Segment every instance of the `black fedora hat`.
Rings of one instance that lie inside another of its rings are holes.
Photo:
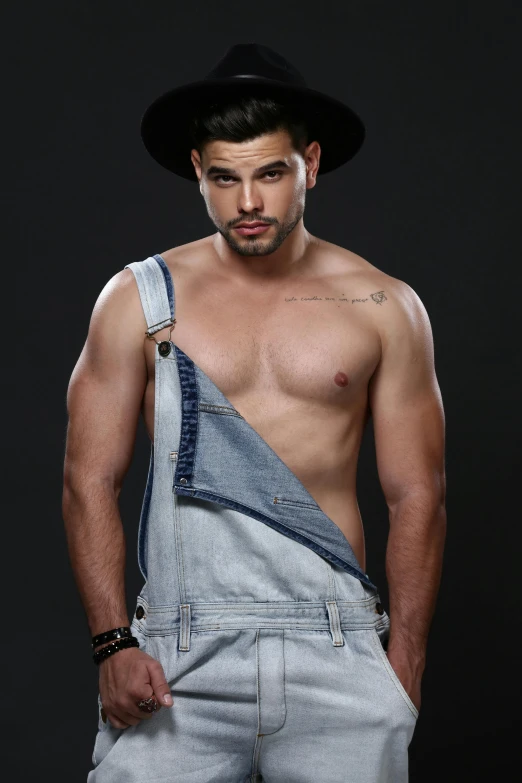
[[[296,108],[306,123],[309,132],[308,143],[316,139],[322,148],[318,174],[324,174],[337,168],[352,158],[360,148],[365,136],[365,128],[357,114],[343,103],[325,94],[309,88],[300,72],[284,58],[269,47],[253,43],[233,45],[204,79],[171,89],[156,99],[146,110],[141,119],[141,137],[150,155],[163,167],[189,180],[198,181],[190,156],[190,151],[194,146],[190,131],[192,117],[201,109],[219,101],[231,99],[240,95],[270,96]]]

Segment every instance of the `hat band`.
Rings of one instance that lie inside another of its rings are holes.
[[[242,78],[249,79],[262,79],[263,81],[267,81],[274,82],[280,84],[289,84],[303,86],[305,83],[294,77],[290,75],[284,75],[288,77],[284,80],[279,78],[275,78],[266,76],[261,76],[258,74],[235,74],[228,78],[234,79],[238,79]],[[204,79],[206,80],[212,81],[216,78],[213,76],[208,76]]]

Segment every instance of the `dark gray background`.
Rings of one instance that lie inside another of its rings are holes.
[[[312,233],[355,251],[383,270],[409,283],[423,300],[431,320],[447,426],[448,535],[442,584],[429,644],[421,713],[410,749],[412,782],[510,780],[519,741],[517,645],[520,571],[518,482],[520,478],[520,331],[515,323],[520,297],[520,76],[521,5],[514,2],[322,2],[315,4],[166,3],[76,2],[21,3],[5,17],[4,164],[10,191],[3,205],[8,246],[3,269],[17,274],[11,324],[4,336],[4,354],[16,356],[10,384],[8,463],[16,466],[6,490],[8,516],[3,525],[14,541],[4,552],[6,680],[2,722],[12,780],[86,781],[97,724],[97,671],[91,659],[90,636],[69,563],[61,515],[61,487],[66,421],[65,397],[68,381],[84,342],[94,301],[109,278],[128,263],[214,232],[197,187],[166,172],[148,156],[139,136],[140,115],[155,97],[175,85],[201,78],[233,43],[258,42],[275,48],[302,70],[310,85],[352,105],[367,125],[367,140],[354,161],[323,177],[308,195],[305,224]],[[366,531],[369,571],[387,603],[384,563],[388,516],[378,481],[370,426],[364,438],[358,476],[359,500]],[[128,603],[131,614],[142,583],[136,560],[136,535],[149,454],[146,432],[141,425],[135,455],[120,501],[128,545]]]

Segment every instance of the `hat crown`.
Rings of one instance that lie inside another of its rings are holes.
[[[260,44],[249,43],[232,45],[203,79],[173,88],[156,98],[147,108],[141,119],[141,133],[144,144],[151,156],[166,169],[194,182],[198,181],[189,151],[194,147],[192,119],[198,109],[245,96],[256,97],[269,95],[284,105],[295,107],[306,125],[310,140],[317,140],[321,147],[321,163],[318,174],[323,174],[338,168],[357,153],[365,137],[365,128],[360,118],[349,106],[330,96],[309,87],[300,72],[280,54],[269,47]]]
[[[205,80],[229,78],[255,78],[270,79],[297,86],[306,87],[306,82],[302,75],[294,66],[278,53],[269,47],[253,43],[247,44],[237,44],[230,47],[222,58],[206,76]]]

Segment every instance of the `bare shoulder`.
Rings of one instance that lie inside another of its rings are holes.
[[[84,346],[71,376],[68,391],[68,405],[74,405],[76,400],[84,401],[83,393],[88,394],[93,385],[104,383],[119,384],[123,377],[129,390],[137,388],[142,389],[145,370],[143,347],[146,324],[136,283],[130,269],[122,269],[112,276],[104,286],[94,305]]]
[[[111,331],[115,337],[127,335],[131,332],[142,335],[146,327],[145,319],[134,274],[131,270],[124,268],[116,273],[110,278],[101,291],[94,306],[91,319],[90,331],[104,330]]]
[[[129,329],[141,339],[144,337],[147,326],[135,277],[131,269],[123,268],[110,278],[99,295],[94,307],[91,322],[91,329],[105,323],[110,328],[122,328],[128,333]],[[208,257],[209,238],[196,241],[174,247],[160,253],[174,278],[178,278],[185,270],[193,272],[204,259]]]
[[[349,300],[352,305],[371,317],[383,339],[396,331],[413,330],[429,333],[430,327],[428,315],[424,305],[416,291],[405,281],[386,273],[358,254],[334,244],[325,242],[325,251],[335,262],[328,265],[344,278],[346,290],[350,291]]]
[[[179,245],[164,251],[160,253],[172,274],[179,275],[186,271],[197,271],[199,268],[202,272],[204,266],[212,256],[212,235],[210,235],[191,242]]]

